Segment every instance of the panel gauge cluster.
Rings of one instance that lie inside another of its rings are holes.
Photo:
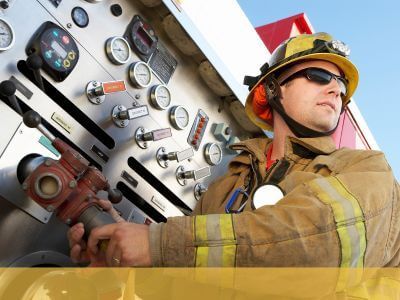
[[[15,39],[15,35],[14,30],[10,23],[5,20],[6,19],[0,18],[0,51],[3,51],[8,50],[13,46]]]

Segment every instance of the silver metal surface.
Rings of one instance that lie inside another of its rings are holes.
[[[101,83],[95,80],[93,80],[89,82],[86,87],[86,95],[89,101],[94,104],[101,104],[105,101],[105,97],[106,97],[104,93],[101,94],[97,92],[98,93],[94,92],[97,90],[95,89],[101,89]]]
[[[168,153],[167,153],[165,148],[164,147],[160,147],[157,151],[156,155],[156,159],[159,165],[163,168],[167,168],[169,165],[169,160]],[[173,154],[176,154],[176,152],[173,152]]]
[[[14,1],[3,17],[14,26],[16,39],[12,50],[0,52],[0,81],[8,79],[12,76],[24,87],[16,92],[17,98],[40,114],[47,123],[55,129],[52,134],[67,140],[101,168],[113,188],[122,182],[142,198],[151,207],[164,217],[183,216],[180,206],[187,210],[193,209],[197,203],[193,190],[196,182],[183,178],[178,180],[173,168],[160,168],[159,163],[154,157],[161,146],[176,152],[177,161],[182,164],[180,171],[193,170],[193,176],[206,186],[213,180],[224,173],[232,155],[225,155],[221,163],[213,168],[210,176],[202,177],[211,170],[199,171],[206,162],[202,151],[194,152],[187,141],[190,129],[186,127],[181,130],[170,128],[170,115],[168,111],[155,108],[151,96],[151,90],[163,83],[153,75],[149,86],[143,87],[127,84],[126,91],[102,96],[100,91],[91,92],[105,82],[120,80],[130,80],[130,65],[142,60],[134,51],[126,64],[116,65],[110,61],[104,48],[104,43],[109,37],[122,36],[134,15],[140,15],[153,26],[160,42],[179,63],[167,86],[173,96],[172,104],[186,107],[190,119],[194,119],[199,107],[208,115],[210,124],[224,123],[232,129],[232,134],[243,138],[247,135],[230,115],[228,103],[223,102],[203,83],[198,74],[198,62],[191,57],[184,56],[169,39],[162,24],[162,18],[165,14],[166,7],[147,8],[137,1],[117,0],[113,2],[123,7],[123,14],[117,18],[110,13],[109,1],[101,1],[95,4],[77,0],[61,1],[57,8],[48,0]],[[41,136],[39,130],[26,128],[21,122],[21,117],[0,101],[1,121],[0,154],[0,266],[7,266],[19,259],[41,251],[53,251],[59,254],[59,266],[64,264],[63,255],[68,257],[67,227],[59,222],[47,211],[26,197],[16,176],[17,165],[24,156],[33,153],[57,159],[53,153],[38,142]],[[41,90],[25,76],[17,65],[26,59],[25,47],[36,30],[46,21],[50,21],[64,28],[74,39],[79,49],[80,57],[75,69],[63,82],[56,82],[43,71],[41,73],[48,87],[52,87],[52,92]],[[125,197],[116,207],[127,220],[140,223],[154,222],[154,215],[135,205],[132,200]],[[91,20],[86,28],[80,28],[71,21],[71,10],[78,5],[85,10]],[[218,142],[209,125],[202,138],[205,143]],[[53,264],[54,260],[45,254],[44,259],[37,258],[37,264]],[[99,129],[112,140],[112,145],[107,145],[99,134]],[[137,181],[134,185],[122,176],[123,171]],[[128,118],[123,120],[113,117],[118,115],[125,111]],[[128,164],[129,159],[137,161],[140,167]],[[90,121],[97,126],[96,130],[87,125]],[[147,132],[144,128],[152,129],[159,128],[163,129]],[[97,96],[88,100],[88,92]],[[177,200],[181,201],[177,208],[172,202]],[[94,148],[101,152],[100,156],[94,152]],[[70,108],[80,112],[78,116]],[[107,197],[100,191],[99,197]],[[96,85],[92,83],[93,79],[98,80]],[[148,140],[160,140],[155,143]],[[17,238],[15,232],[21,233]],[[58,101],[61,94],[64,98]],[[31,91],[30,95],[23,91]]]
[[[189,114],[186,109],[182,106],[178,105],[180,106],[175,106],[171,108],[170,115],[170,119],[171,123],[175,129],[182,130],[186,128],[189,123]]]
[[[132,63],[129,68],[129,77],[134,86],[140,88],[146,88],[151,84],[153,76],[152,77],[152,72],[150,68],[147,63],[140,61],[138,62]]]
[[[197,201],[199,201],[201,197],[207,190],[207,188],[201,183],[196,183],[196,185],[194,187],[194,195]]]
[[[128,126],[129,124],[129,119],[121,119],[119,116],[120,113],[126,111],[127,109],[125,106],[121,105],[116,105],[113,109],[111,114],[114,124],[121,128],[124,128]]]
[[[171,93],[167,86],[162,84],[161,85],[157,85],[152,87],[150,97],[152,103],[155,108],[161,110],[166,110],[169,106],[171,103]]]
[[[0,158],[0,180],[1,184],[0,195],[1,196],[34,218],[43,223],[47,223],[51,217],[51,213],[47,211],[25,195],[21,185],[17,178],[17,171],[18,163],[26,156],[32,153],[42,155],[46,157],[56,158],[53,153],[38,143],[41,133],[35,129],[29,128],[22,124],[21,124]]]
[[[126,63],[130,60],[131,54],[130,46],[129,45],[127,41],[122,37],[111,37],[106,41],[106,45],[105,47],[107,55],[111,62],[117,65],[121,65]]]
[[[0,18],[0,51],[5,51],[10,49],[13,47],[15,40],[15,35],[14,30],[12,26],[9,22],[2,18]]]
[[[213,166],[217,165],[222,161],[223,153],[221,148],[218,144],[214,143],[209,143],[205,145],[204,152],[205,158],[207,162],[208,163]]]
[[[185,186],[187,184],[187,180],[184,175],[185,171],[185,170],[184,166],[178,166],[178,167],[175,172],[175,176],[177,181],[181,186]]]

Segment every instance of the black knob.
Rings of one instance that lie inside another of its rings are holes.
[[[42,59],[38,54],[34,53],[33,53],[29,55],[26,61],[28,68],[32,70],[34,77],[38,87],[43,91],[45,91],[42,77],[40,73],[40,70],[43,64],[43,60]]]
[[[29,55],[26,61],[28,67],[32,70],[40,70],[43,64],[43,62],[41,58],[38,54],[34,53],[30,54],[32,55]]]
[[[107,190],[108,194],[108,200],[115,204],[120,202],[121,201],[123,196],[121,192],[117,189],[111,189],[111,188]]]
[[[0,83],[0,94],[8,99],[10,104],[15,111],[21,115],[22,115],[22,110],[15,96],[16,88],[15,84],[11,81],[10,80],[6,80]]]
[[[14,83],[13,82],[9,80],[6,80],[0,83],[0,92],[3,96],[8,97],[14,95],[16,91],[16,87]]]
[[[0,2],[0,7],[3,9],[7,9],[9,6],[9,0],[3,0],[1,1]]]
[[[31,111],[27,111],[23,116],[23,121],[25,125],[31,128],[34,128],[38,127],[41,123],[41,118],[39,114],[36,111],[30,110]]]
[[[122,7],[118,4],[114,4],[112,5],[111,5],[110,9],[112,14],[117,17],[121,15],[122,13]]]

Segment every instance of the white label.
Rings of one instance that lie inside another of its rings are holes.
[[[132,119],[133,119],[148,115],[149,114],[148,109],[149,108],[145,105],[143,106],[141,106],[128,109],[128,113],[130,121]]]
[[[162,210],[165,211],[165,205],[159,200],[153,196],[151,200],[151,202],[152,202],[158,207]]]
[[[155,141],[160,140],[165,138],[173,136],[170,128],[164,128],[166,129],[161,129],[153,131],[153,140]]]
[[[211,175],[210,168],[210,167],[206,166],[208,167],[205,167],[195,171],[194,173],[195,173],[194,179],[197,180]]]
[[[194,154],[193,148],[189,148],[187,149],[177,153],[177,161],[180,162],[189,158],[195,155]]]
[[[69,133],[71,134],[73,127],[64,120],[61,115],[60,115],[55,112],[54,112],[51,117],[52,121],[53,120],[65,130]]]

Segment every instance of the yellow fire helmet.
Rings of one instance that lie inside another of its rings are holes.
[[[358,71],[354,64],[348,58],[350,50],[342,41],[334,40],[331,35],[321,32],[313,34],[303,34],[290,38],[282,43],[274,50],[268,63],[261,68],[261,74],[256,77],[245,76],[245,82],[249,87],[250,91],[245,104],[245,111],[254,124],[264,130],[273,130],[272,123],[272,111],[267,113],[267,117],[261,118],[256,113],[253,108],[253,101],[257,94],[257,88],[264,83],[266,77],[278,72],[282,71],[297,61],[314,60],[324,60],[335,64],[342,71],[343,75],[348,82],[346,95],[342,97],[343,107],[348,104],[357,87],[359,78]]]

